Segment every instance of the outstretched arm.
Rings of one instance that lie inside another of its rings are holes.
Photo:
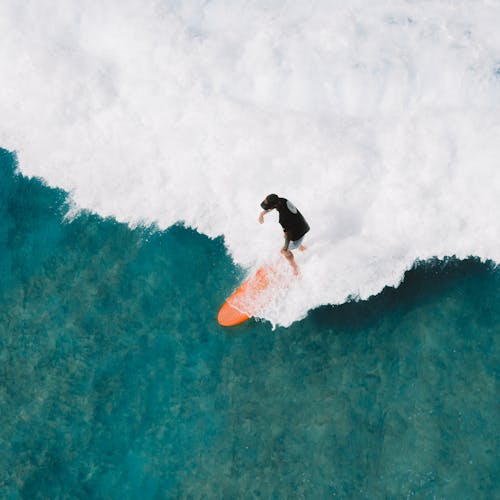
[[[271,211],[269,210],[263,210],[259,215],[259,219],[258,219],[260,224],[263,224],[264,222],[264,215],[269,212]]]

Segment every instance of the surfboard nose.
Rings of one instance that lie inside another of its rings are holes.
[[[241,312],[226,301],[225,301],[218,313],[217,319],[218,323],[222,326],[234,326],[242,323],[250,318],[249,316]]]

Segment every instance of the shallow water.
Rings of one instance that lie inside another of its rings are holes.
[[[492,498],[499,494],[498,425],[498,390],[500,299],[500,270],[490,262],[449,259],[416,264],[398,289],[388,288],[368,301],[321,307],[288,328],[273,329],[268,322],[251,321],[236,329],[219,328],[214,317],[220,304],[245,273],[233,265],[220,238],[213,240],[178,225],[166,231],[130,227],[86,212],[65,220],[68,205],[67,194],[15,173],[15,158],[0,150],[0,494],[4,498],[331,498],[379,498],[388,497],[447,498]]]

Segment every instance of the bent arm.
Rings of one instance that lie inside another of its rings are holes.
[[[285,231],[284,234],[285,240],[283,248],[283,249],[287,253],[290,242],[290,238],[287,231]]]
[[[264,223],[264,215],[272,210],[263,210],[259,215],[259,219],[258,219],[260,224]]]

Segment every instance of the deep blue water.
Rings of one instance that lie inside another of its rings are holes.
[[[218,307],[243,276],[226,253],[221,239],[211,240],[179,225],[163,232],[150,228],[132,228],[87,212],[65,222],[68,194],[17,174],[14,155],[0,149],[0,498],[332,498],[492,498],[500,496],[498,379],[500,318],[500,270],[491,263],[476,259],[435,261],[416,264],[398,289],[388,288],[368,301],[322,307],[289,328],[272,329],[269,323],[252,321],[236,329],[221,329],[215,319]]]

